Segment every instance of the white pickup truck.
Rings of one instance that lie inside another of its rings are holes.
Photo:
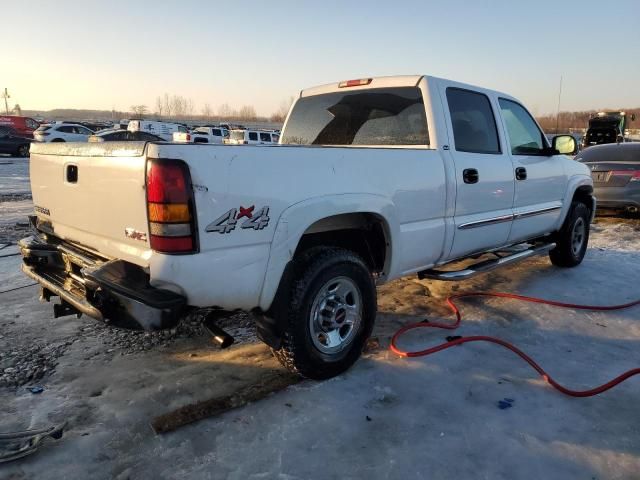
[[[58,316],[84,313],[118,326],[151,329],[173,326],[185,314],[204,307],[213,316],[240,309],[254,312],[259,334],[285,366],[306,377],[327,378],[346,370],[359,356],[376,317],[376,285],[409,274],[440,280],[457,280],[547,251],[553,264],[563,267],[578,266],[585,254],[595,202],[591,177],[585,166],[566,157],[577,149],[573,136],[558,136],[551,144],[523,105],[509,95],[429,76],[398,76],[354,80],[302,90],[284,125],[280,146],[230,146],[158,143],[33,144],[31,155],[31,182],[36,214],[31,217],[35,235],[20,241],[25,273],[42,284],[41,298],[61,297],[53,312]],[[442,266],[461,259],[479,259],[477,263],[454,269]]]

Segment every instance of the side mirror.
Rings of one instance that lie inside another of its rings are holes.
[[[553,137],[552,144],[552,148],[558,151],[559,154],[572,155],[577,154],[577,143],[574,137],[570,135],[558,135]]]

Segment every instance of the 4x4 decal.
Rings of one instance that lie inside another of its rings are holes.
[[[233,208],[229,210],[209,224],[204,231],[209,232],[217,232],[222,234],[229,233],[235,229],[240,219],[247,218],[241,224],[240,228],[245,229],[263,230],[268,224],[270,219],[268,215],[269,210],[268,206],[263,207],[254,213],[255,205],[248,207],[239,206],[239,209]]]

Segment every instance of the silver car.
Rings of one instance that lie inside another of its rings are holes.
[[[583,150],[576,156],[576,160],[586,164],[590,168],[594,186],[594,194],[597,199],[597,204],[599,208],[621,210],[628,213],[637,214],[640,210],[640,143],[621,143],[617,144],[608,144],[593,146]]]

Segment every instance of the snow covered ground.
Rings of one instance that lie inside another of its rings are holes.
[[[190,403],[233,392],[281,369],[245,322],[237,328],[245,341],[223,352],[212,347],[208,339],[196,331],[176,332],[164,341],[142,336],[139,342],[128,343],[111,330],[87,318],[52,318],[51,305],[38,303],[36,286],[0,294],[0,367],[41,355],[54,357],[41,379],[21,385],[0,387],[0,431],[34,428],[66,420],[70,426],[61,440],[48,442],[36,455],[0,467],[0,478],[103,478],[358,479],[362,478],[613,479],[640,477],[640,377],[636,377],[596,398],[568,398],[551,389],[525,364],[509,352],[491,344],[463,345],[426,358],[400,359],[387,350],[389,338],[401,325],[423,319],[450,319],[443,300],[450,294],[474,290],[506,291],[564,301],[603,304],[624,303],[640,296],[640,221],[602,217],[594,227],[587,258],[578,269],[555,269],[545,256],[460,283],[420,281],[412,277],[398,280],[379,288],[379,315],[374,333],[381,347],[366,354],[348,373],[327,382],[304,381],[250,405],[184,427],[172,433],[156,436],[149,425],[154,417]],[[455,335],[494,335],[520,346],[563,384],[579,390],[601,384],[625,370],[640,366],[640,307],[616,312],[579,312],[497,299],[463,301],[464,323]],[[32,283],[18,274],[19,257],[0,258],[0,291]],[[404,337],[401,346],[410,349],[441,343],[452,332],[426,330]],[[36,383],[45,389],[35,396],[24,388]],[[512,408],[498,409],[498,401],[513,398]],[[0,255],[18,251],[10,245]],[[1,203],[2,215],[12,209]]]

